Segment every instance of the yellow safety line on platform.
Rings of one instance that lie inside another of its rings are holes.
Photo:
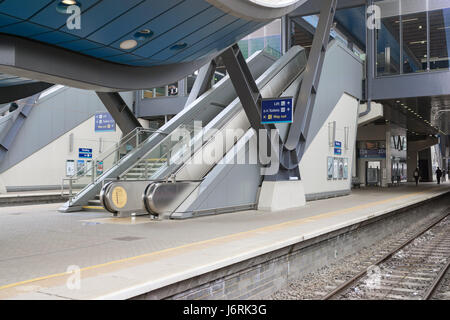
[[[285,222],[279,224],[267,226],[256,229],[205,240],[183,245],[177,247],[169,248],[136,256],[108,262],[83,268],[80,269],[80,272],[100,268],[106,266],[153,256],[173,251],[197,246],[216,241],[224,240],[228,239],[231,240],[234,238],[261,232],[272,231],[285,227],[300,225],[330,217],[352,212],[356,210],[383,204],[407,198],[417,195],[431,192],[438,188],[434,188],[426,191],[418,192],[392,198],[368,203],[344,209],[324,213],[313,216]],[[6,285],[0,286],[0,290],[2,290],[42,280],[45,280],[62,276],[69,276],[71,273],[64,272],[27,280]]]

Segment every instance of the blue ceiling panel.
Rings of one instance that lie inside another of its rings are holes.
[[[154,65],[158,62],[150,59],[148,59],[131,54],[123,54],[119,55],[110,57],[106,57],[103,59],[113,62],[131,65],[134,66],[147,66]],[[134,60],[130,61],[130,58]]]
[[[135,66],[150,66],[185,61],[191,61],[200,57],[220,51],[265,22],[252,22],[229,14],[211,5],[208,0],[77,0],[81,5],[81,29],[68,30],[66,23],[69,15],[57,11],[56,9],[61,0],[0,0],[0,32],[28,38],[107,61]],[[137,47],[127,50],[120,49],[120,45],[124,40],[137,40]],[[144,29],[151,29],[152,35],[146,39],[136,37],[135,33]],[[175,51],[173,46],[178,44],[182,47]]]
[[[264,26],[266,23],[258,24],[254,22],[249,22],[243,26],[238,30],[232,32],[220,39],[216,38],[215,42],[211,43],[207,46],[193,54],[190,54],[187,58],[178,60],[180,62],[189,61],[193,61],[199,59],[203,57],[211,52],[217,52],[219,47],[219,43],[226,44],[226,46],[230,46],[237,42],[248,34],[248,29],[255,31]]]
[[[178,52],[174,52],[171,56],[165,59],[165,63],[170,62],[170,63],[182,61],[198,51],[209,47],[213,48],[213,51],[217,51],[220,47],[215,47],[218,43],[222,42],[224,37],[225,37],[234,31],[240,28],[248,26],[250,29],[252,23],[241,19],[235,19],[234,22],[222,28],[218,31],[205,37],[191,46],[185,49]],[[256,25],[258,23],[252,22]],[[156,56],[152,58],[156,59]],[[225,48],[226,46],[222,47]]]
[[[171,10],[159,16],[148,23],[144,27],[149,29],[154,32],[155,36],[157,36],[170,30],[182,22],[186,20],[193,18],[200,12],[206,9],[211,6],[205,1],[201,0],[191,0],[182,2]],[[118,48],[121,42],[130,38],[137,31],[133,30],[133,32],[124,37],[112,44],[112,46]],[[145,56],[145,54],[137,52],[139,50],[135,50],[136,52],[137,54]]]
[[[141,60],[144,58],[135,55],[129,54],[120,54],[118,55],[105,57],[104,59],[109,61],[119,63],[123,63],[129,61],[130,59],[137,60]]]
[[[145,60],[140,60],[129,62],[127,62],[128,65],[135,66],[146,66],[144,67],[156,66],[160,64],[159,62],[154,61],[147,59]]]
[[[83,52],[91,56],[93,56],[99,58],[111,56],[118,55],[122,53],[123,52],[114,48],[108,47],[99,47],[101,48],[87,50]]]
[[[17,23],[21,21],[20,19],[15,18],[2,14],[0,14],[0,27],[12,24]]]
[[[6,0],[0,3],[0,11],[6,12],[10,15],[23,19],[27,19],[29,18],[44,7],[53,2],[50,0]]]
[[[103,47],[103,45],[88,40],[82,39],[74,41],[59,43],[58,45],[67,49],[68,49],[79,52],[82,51]]]
[[[218,32],[218,34],[225,35],[227,31],[223,31],[223,29],[230,30],[231,26],[237,26],[238,23],[243,20],[238,19],[238,18],[227,15],[215,21],[211,24],[211,28],[214,28],[214,30],[222,30]],[[192,47],[196,47],[197,43],[203,39],[208,37],[212,38],[215,36],[210,34],[210,26],[206,26],[206,27],[191,35],[185,38],[180,40],[179,43],[188,43],[188,48],[184,49],[185,51]],[[181,51],[175,51],[170,47],[150,57],[153,59],[160,60],[162,61],[180,52]]]
[[[115,19],[128,10],[132,8],[143,0],[109,0],[107,1],[103,1],[98,3],[94,8],[89,10],[81,15],[81,19],[82,25],[81,29],[69,30],[65,24],[61,30],[62,30],[80,37],[85,37],[101,28],[106,24]]]
[[[125,37],[129,30],[136,30],[131,33],[132,36],[137,31],[144,29],[146,23],[173,7],[186,0],[165,0],[163,1],[147,1],[135,7],[116,19],[112,21],[101,29],[89,36],[88,39],[107,44],[111,44],[121,38]],[[127,27],[125,30],[124,26],[125,24]]]
[[[221,11],[213,7],[211,7],[196,16],[192,19],[185,21],[169,31],[152,40],[134,52],[134,53],[149,57],[177,43],[184,42],[188,44],[195,38],[202,37],[201,33],[205,34],[211,32],[209,31],[221,23],[217,21],[232,20],[233,18],[225,14]]]
[[[11,25],[3,27],[0,28],[0,33],[5,33],[17,35],[27,37],[32,36],[37,34],[51,31],[51,29],[29,22],[22,22],[20,23]]]
[[[59,1],[58,0],[54,0],[52,4],[44,8],[30,19],[30,21],[52,28],[57,29],[62,28],[66,23],[69,16],[70,15],[62,14],[56,11],[56,6]],[[90,8],[101,0],[76,0],[81,3],[81,9],[82,13],[83,13],[90,9]]]
[[[76,37],[67,33],[59,31],[50,31],[52,32],[41,33],[30,37],[35,40],[52,44],[55,44],[64,41],[71,41],[80,39]]]

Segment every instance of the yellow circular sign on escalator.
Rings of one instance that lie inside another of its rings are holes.
[[[127,193],[125,189],[123,187],[117,186],[112,190],[111,197],[113,202],[115,206],[119,209],[124,208],[127,203]]]

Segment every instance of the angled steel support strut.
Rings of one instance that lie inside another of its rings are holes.
[[[209,63],[205,65],[200,69],[191,91],[187,101],[186,102],[185,106],[189,105],[208,90],[211,88],[211,84],[214,77],[217,65],[214,59],[209,62]]]
[[[23,98],[24,104],[17,117],[14,121],[12,125],[8,130],[4,137],[0,141],[0,164],[6,156],[6,154],[13,144],[17,135],[31,112],[32,109],[40,97],[41,93],[38,93],[28,98],[24,99]]]
[[[96,92],[97,96],[98,96],[121,130],[124,136],[138,127],[141,127],[141,125],[120,95],[116,92]]]
[[[236,44],[225,51],[221,55],[226,68],[230,76],[231,81],[238,95],[245,112],[253,129],[257,130],[267,128],[261,124],[261,113],[260,108],[261,96],[260,92],[238,45]]]
[[[243,55],[238,45],[236,44],[231,47],[222,53],[221,57],[230,76],[231,81],[240,100],[251,126],[257,133],[258,140],[259,142],[259,130],[265,130],[267,137],[267,150],[271,149],[271,153],[280,154],[280,150],[275,150],[270,137],[272,130],[277,128],[272,124],[261,124],[261,101],[262,97],[258,87],[251,73]],[[279,146],[283,145],[281,139],[279,139]]]
[[[296,153],[288,157],[282,157],[285,159],[290,159],[292,165],[299,164],[305,150],[306,140],[309,128],[321,73],[324,59],[330,36],[330,31],[333,23],[337,2],[337,0],[323,0],[318,25],[316,29],[303,80],[294,113],[294,121],[290,128],[289,134],[285,146],[285,150]]]

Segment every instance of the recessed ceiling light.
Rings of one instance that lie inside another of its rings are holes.
[[[179,50],[183,49],[187,47],[187,43],[179,43],[177,44],[176,44],[171,47],[170,46],[170,50]]]
[[[120,48],[126,50],[132,49],[133,48],[137,46],[137,44],[138,44],[136,40],[126,40],[120,43]]]
[[[141,40],[142,41],[148,39],[153,36],[154,32],[149,29],[142,29],[134,34],[134,36],[137,40]]]
[[[59,13],[66,14],[67,14],[67,8],[70,6],[75,5],[79,7],[81,7],[81,3],[79,1],[75,0],[62,0],[56,5],[56,9]]]

